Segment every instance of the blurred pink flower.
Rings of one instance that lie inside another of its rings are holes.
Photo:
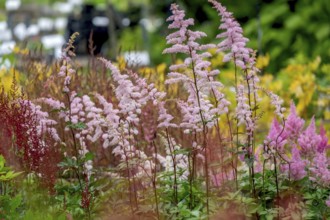
[[[285,130],[284,131],[287,138],[292,140],[296,140],[298,137],[300,133],[303,128],[305,122],[304,121],[304,120],[297,116],[296,109],[296,108],[293,102],[291,102],[290,109],[290,113],[286,121],[285,128]]]
[[[270,144],[268,145],[274,148],[275,148],[281,152],[283,151],[283,146],[284,146],[286,142],[286,138],[284,133],[282,132],[283,128],[276,119],[277,118],[274,118],[272,123],[271,128],[267,137],[267,141],[266,142]]]
[[[321,141],[322,140],[320,135],[316,134],[315,121],[314,117],[313,117],[310,123],[310,124],[305,131],[300,134],[298,138],[298,142],[301,147],[301,152],[305,155],[313,155],[317,150]]]
[[[326,149],[330,148],[330,145],[328,145],[328,139],[326,135],[326,132],[322,124],[320,127],[320,134],[321,140],[317,148],[317,151],[320,153],[324,152]]]

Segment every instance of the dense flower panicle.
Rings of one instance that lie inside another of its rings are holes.
[[[131,71],[128,71],[128,74],[122,74],[118,68],[113,64],[109,61],[103,58],[99,58],[106,66],[107,68],[111,70],[113,80],[116,82],[115,93],[118,100],[119,111],[118,113],[123,115],[123,116],[128,123],[139,124],[139,116],[142,111],[142,107],[146,105],[149,100],[155,105],[162,99],[166,96],[164,92],[160,92],[156,89],[154,84],[148,84],[145,79],[140,78],[137,74]]]
[[[36,123],[37,134],[41,137],[45,134],[50,134],[53,139],[57,142],[60,142],[61,140],[58,134],[56,129],[53,127],[58,123],[54,120],[50,119],[48,113],[41,110],[41,106],[35,104],[28,100],[20,100],[20,102],[22,106],[26,106],[28,110],[25,114],[33,114],[35,117],[37,124]]]
[[[141,95],[139,100],[137,101],[142,105],[146,105],[148,101],[150,101],[154,104],[152,105],[157,105],[159,101],[163,99],[167,93],[158,91],[154,83],[152,83],[148,84],[146,80],[146,79],[139,77],[138,74],[135,73],[131,71],[129,71],[130,76],[132,76],[132,77],[136,83],[136,86],[139,91]]]
[[[258,94],[259,87],[258,85],[260,81],[259,76],[258,78],[257,74],[260,70],[254,66],[254,62],[253,64],[248,70],[248,74],[247,79],[250,89],[250,93],[253,94],[253,98],[251,101],[251,105],[257,106],[257,104],[261,99]]]
[[[279,116],[279,118],[283,119],[284,117],[283,112],[284,114],[285,109],[286,108],[282,107],[283,103],[283,100],[277,95],[272,92],[269,91],[267,92],[271,100],[271,103],[274,107],[275,105],[275,114]]]
[[[328,145],[328,139],[326,135],[326,132],[322,124],[320,127],[320,135],[321,139],[319,144],[317,148],[317,150],[319,153],[323,153],[325,150],[330,148],[330,145]]]
[[[137,88],[129,78],[130,77],[126,74],[121,74],[119,69],[113,64],[109,61],[103,58],[99,58],[99,60],[103,62],[107,68],[111,70],[112,74],[111,75],[113,79],[117,84],[115,91],[116,96],[119,102],[118,104],[120,111],[121,114],[129,115],[125,119],[133,123],[138,123],[139,121],[138,114],[141,113],[141,105],[137,100],[141,98],[141,95]]]
[[[185,15],[185,11],[179,9],[178,5],[172,3],[171,7],[172,15],[166,20],[168,21],[172,21],[172,23],[167,27],[170,29],[179,29],[179,30],[171,34],[170,34],[166,37],[167,43],[167,44],[171,44],[174,45],[169,48],[165,49],[163,53],[189,53],[189,46],[185,43],[188,39],[187,32],[187,28],[195,23],[193,19],[184,19]]]
[[[242,85],[238,85],[237,90],[237,94],[236,99],[237,101],[236,114],[238,121],[238,125],[243,124],[245,123],[247,132],[250,133],[254,131],[255,127],[255,126],[254,122],[252,118],[252,114],[250,106],[246,103],[248,99],[245,96],[244,86]]]
[[[310,169],[311,173],[311,177],[310,178],[311,180],[316,182],[322,186],[326,187],[330,187],[330,161],[327,157],[325,153],[316,153],[312,165]]]
[[[299,150],[295,147],[293,147],[292,150],[292,158],[290,162],[290,169],[289,171],[294,179],[297,180],[301,179],[307,175],[306,168],[307,164],[308,166],[308,161],[301,158],[301,156]],[[289,167],[289,166],[287,166],[287,170]]]
[[[198,132],[201,132],[203,128],[202,119],[200,115],[200,109],[196,103],[191,103],[182,101],[178,101],[177,103],[180,108],[181,112],[181,113],[183,116],[182,122],[180,123],[180,127],[185,129],[184,132],[187,133],[192,132],[190,131],[194,130]]]
[[[203,123],[210,127],[214,125],[215,121],[215,117],[228,111],[228,105],[230,104],[224,97],[220,90],[223,86],[220,82],[215,81],[214,77],[218,75],[220,71],[211,69],[211,62],[204,60],[212,55],[208,52],[205,52],[205,50],[216,47],[212,44],[201,45],[196,41],[207,35],[203,32],[190,30],[188,26],[193,25],[193,20],[191,19],[184,20],[184,11],[178,9],[177,4],[172,4],[171,8],[173,15],[167,20],[173,22],[169,26],[170,29],[179,29],[167,37],[167,43],[173,45],[169,48],[165,49],[163,53],[184,53],[188,55],[182,64],[175,64],[170,67],[171,72],[168,75],[167,84],[169,84],[181,82],[189,95],[186,101],[182,100],[178,102],[183,118],[182,122],[180,125],[187,132],[192,130],[201,131],[203,127]],[[214,96],[216,107],[211,103],[209,99],[210,94]]]
[[[118,116],[119,110],[115,109],[114,109],[112,104],[106,101],[106,100],[102,95],[95,93],[95,96],[103,107],[103,115],[106,117],[101,117],[103,121],[102,122],[102,126],[104,130],[104,133],[102,134],[103,144],[103,148],[108,148],[109,146],[113,146],[117,144],[118,144],[120,135],[119,131],[120,119],[119,114]]]
[[[290,109],[290,113],[288,117],[287,118],[284,132],[288,138],[288,139],[295,140],[297,139],[300,133],[303,128],[305,122],[304,121],[304,120],[297,116],[296,109],[296,108],[293,102],[291,102]]]
[[[298,117],[296,111],[293,101],[291,104],[290,113],[283,128],[276,119],[274,119],[265,143],[268,146],[274,146],[277,140],[277,148],[282,156],[287,161],[281,165],[281,169],[286,172],[294,179],[297,180],[301,179],[307,176],[313,181],[322,186],[327,187],[330,185],[330,161],[326,155],[326,149],[328,146],[328,138],[323,127],[320,128],[320,135],[316,133],[315,119],[313,117],[308,127],[303,131],[304,120]],[[284,151],[284,144],[291,148],[291,159],[287,157]]]
[[[71,76],[77,72],[68,64],[71,62],[71,58],[64,53],[63,54],[61,59],[62,65],[58,74],[58,77],[63,78],[64,78],[63,85],[63,92],[67,93],[71,90],[69,88],[71,81]]]
[[[315,154],[318,148],[321,141],[322,140],[320,135],[316,134],[315,122],[314,117],[313,117],[310,123],[310,124],[305,131],[300,134],[298,138],[298,142],[301,148],[301,152],[305,155],[311,155]]]
[[[216,38],[225,38],[217,45],[219,53],[220,52],[230,51],[225,55],[223,61],[226,62],[233,60],[235,61],[235,64],[243,69],[247,69],[247,64],[249,61],[250,55],[253,51],[249,48],[246,48],[246,44],[249,40],[243,36],[243,31],[241,27],[237,21],[233,17],[232,13],[228,12],[225,7],[215,0],[209,0],[213,5],[218,12],[221,17],[222,24],[218,27],[225,32],[218,34]]]
[[[270,146],[281,152],[283,151],[283,147],[286,143],[286,139],[285,134],[281,131],[283,131],[283,128],[276,119],[277,118],[274,118],[272,123],[271,128],[267,137],[266,144],[270,144],[268,145]]]
[[[83,115],[80,114],[86,125],[86,129],[81,130],[89,133],[86,133],[86,137],[89,141],[94,142],[95,142],[103,135],[102,124],[104,121],[103,114],[103,110],[100,108],[96,107],[95,103],[91,100],[89,96],[85,95],[83,96],[82,97],[82,103],[84,106],[84,110],[85,114]]]
[[[173,15],[169,16],[166,21],[173,21],[169,26],[168,28],[171,29],[177,29],[181,27],[181,26],[186,27],[190,25],[193,25],[194,23],[193,19],[190,19],[184,20],[185,14],[184,10],[179,10],[179,8],[177,4],[171,4],[171,6],[170,10],[171,10]],[[185,21],[183,24],[182,21]],[[183,33],[182,33],[183,35],[185,34]]]
[[[41,98],[37,100],[40,101],[50,106],[50,108],[51,106],[53,110],[60,110],[65,108],[65,107],[64,103],[59,101],[60,100],[55,100],[51,98]]]
[[[210,109],[209,114],[214,116],[216,117],[220,115],[225,114],[228,112],[228,108],[231,103],[226,99],[224,94],[220,92],[217,88],[212,86],[212,92],[214,96],[216,106],[214,108]]]

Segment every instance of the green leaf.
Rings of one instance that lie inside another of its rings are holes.
[[[85,154],[85,161],[93,160],[95,156],[93,153],[89,152]]]
[[[191,214],[196,217],[199,217],[200,215],[200,211],[198,210],[195,210],[191,211]]]
[[[69,121],[69,122],[66,123],[66,126],[69,128],[80,130],[82,130],[86,128],[87,127],[85,123],[81,122],[75,123],[75,124]]]
[[[22,200],[22,196],[20,195],[16,195],[15,197],[10,200],[10,208],[13,213],[21,204]]]
[[[3,156],[1,154],[0,156],[0,171],[4,168],[5,160]]]

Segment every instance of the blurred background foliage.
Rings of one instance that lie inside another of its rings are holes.
[[[221,0],[220,2],[224,5],[231,11],[243,27],[245,36],[250,39],[249,46],[257,50],[260,55],[269,54],[270,60],[269,64],[265,70],[275,74],[282,68],[289,64],[289,60],[301,54],[312,60],[319,56],[321,59],[321,64],[326,63],[330,63],[330,5],[328,0],[320,0],[316,1],[308,0],[251,0],[247,1],[235,0]],[[83,3],[93,4],[99,7],[104,7],[108,4],[112,4],[118,11],[126,13],[136,13],[141,19],[145,17],[149,19],[148,37],[142,36],[141,26],[137,26],[125,29],[119,40],[117,49],[133,50],[135,48],[148,50],[153,64],[158,64],[162,62],[164,58],[160,53],[166,45],[164,39],[167,25],[164,21],[169,14],[169,7],[171,3],[177,2],[187,11],[187,17],[195,17],[196,28],[206,32],[209,36],[204,40],[209,42],[209,40],[214,38],[218,32],[219,20],[217,14],[206,1],[196,0],[164,0],[160,1],[140,0],[84,0]],[[50,5],[56,2],[63,2],[66,0],[21,0],[23,4],[39,4]],[[158,18],[163,21],[162,25],[152,25]],[[5,1],[1,1],[0,8],[4,9]],[[0,17],[4,17],[3,12]]]

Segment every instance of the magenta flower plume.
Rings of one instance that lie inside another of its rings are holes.
[[[290,170],[292,177],[296,180],[297,180],[301,179],[307,175],[306,168],[306,167],[308,163],[306,160],[304,160],[301,158],[299,150],[295,147],[293,147],[292,152],[292,158],[290,162]]]
[[[329,170],[330,165],[330,161],[327,157],[325,153],[317,153],[314,158],[312,165],[310,169],[311,173],[311,175],[310,179],[325,187],[329,187],[330,185],[330,168]]]
[[[229,51],[224,57],[223,62],[227,62],[234,59],[235,64],[243,69],[246,69],[250,59],[250,55],[253,51],[249,48],[246,48],[246,44],[249,40],[243,36],[243,31],[241,27],[237,21],[233,17],[232,13],[228,12],[227,9],[215,0],[209,0],[213,5],[218,12],[221,17],[222,24],[218,27],[225,32],[218,34],[216,38],[223,38],[224,40],[220,42],[217,46],[219,52],[225,52]]]
[[[300,135],[298,139],[298,142],[301,147],[301,152],[305,155],[313,155],[317,150],[321,141],[322,140],[320,135],[316,134],[315,121],[314,117],[313,117],[310,123],[310,124],[305,131],[301,134]]]
[[[326,132],[322,124],[320,127],[320,134],[321,140],[318,146],[317,150],[319,153],[323,153],[324,151],[330,147],[330,145],[328,145],[328,139],[326,135]]]
[[[296,108],[293,102],[291,102],[290,109],[290,113],[287,119],[284,132],[288,138],[288,139],[295,140],[297,139],[304,125],[304,120],[297,116],[296,109]]]
[[[274,118],[272,123],[271,128],[267,137],[267,139],[266,143],[269,143],[269,147],[270,146],[277,149],[277,150],[282,151],[284,146],[286,142],[285,134],[283,133],[282,132],[283,128],[276,119],[277,118]]]

